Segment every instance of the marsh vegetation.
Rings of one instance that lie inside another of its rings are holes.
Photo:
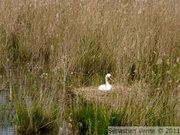
[[[72,134],[107,134],[108,126],[180,126],[180,35],[180,2],[177,0],[121,0],[117,1],[101,0],[45,0],[31,0],[29,1],[19,0],[0,1],[0,83],[1,84],[0,95],[4,91],[9,94],[5,97],[11,100],[0,105],[0,125],[2,124],[5,116],[8,121],[14,125],[15,130],[20,134],[63,134],[67,133]],[[98,90],[98,85],[104,82],[104,77],[107,73],[111,73],[114,78],[112,84],[114,88],[105,101],[101,102],[101,96],[96,96],[92,97]],[[85,95],[92,94],[87,101],[83,93],[84,91]],[[84,88],[83,92],[76,93],[83,88]],[[6,114],[12,112],[13,116]]]

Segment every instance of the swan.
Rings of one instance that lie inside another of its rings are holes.
[[[108,73],[105,77],[106,84],[103,84],[99,86],[99,90],[106,91],[108,91],[112,89],[112,86],[109,84],[108,79],[109,77],[111,80],[111,74]]]

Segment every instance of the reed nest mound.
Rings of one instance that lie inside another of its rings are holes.
[[[137,102],[138,103],[142,102],[148,98],[148,92],[146,90],[138,89],[137,88],[133,89],[132,87],[129,87],[121,85],[113,85],[113,89],[109,91],[104,91],[98,90],[98,86],[84,87],[74,89],[73,91],[76,95],[80,95],[87,101],[93,101],[102,104],[104,104],[116,107],[117,106],[124,101],[127,101],[129,99],[133,99],[133,102]]]

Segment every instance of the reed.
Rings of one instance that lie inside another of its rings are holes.
[[[28,96],[23,100],[21,99],[16,102],[16,107],[15,105],[16,110],[16,114],[14,120],[14,121],[17,126],[17,131],[22,134],[28,134],[26,135],[33,134],[57,134],[58,132],[60,117],[60,107],[59,107],[57,102],[53,101],[54,100],[51,96],[50,98],[49,94],[40,98],[39,96],[34,98],[33,99]]]
[[[66,133],[66,126],[64,126],[65,117],[74,111],[74,123],[73,127],[77,130],[81,131],[77,125],[80,120],[86,121],[88,129],[81,132],[98,134],[107,132],[104,129],[109,125],[146,125],[150,126],[173,125],[179,125],[179,106],[180,56],[180,41],[179,37],[180,33],[180,22],[179,9],[180,3],[176,0],[163,0],[159,1],[153,0],[149,1],[143,0],[97,1],[93,0],[81,1],[83,0],[72,1],[60,0],[62,1],[53,0],[41,1],[5,0],[0,2],[0,51],[1,57],[0,74],[5,79],[0,82],[8,82],[12,84],[4,87],[14,97],[11,99],[16,109],[16,122],[19,132],[23,132],[27,134],[30,132],[37,133],[41,132],[41,127],[47,125],[47,130],[53,129],[57,134],[61,129]],[[116,111],[110,108],[108,114],[106,109],[96,104],[84,106],[78,110],[73,110],[67,101],[67,95],[73,88],[100,84],[106,73],[111,73],[115,79],[114,85],[121,85],[132,88],[138,94],[139,91],[146,94],[147,100],[141,104],[136,104],[135,99],[135,94],[132,98],[122,99],[120,98],[115,101],[122,104],[116,106]],[[102,132],[98,131],[97,114],[106,120],[106,125]],[[89,108],[92,116],[86,117],[85,113],[89,112]],[[30,104],[26,98],[32,99]],[[9,77],[10,69],[13,76]],[[137,120],[141,116],[141,121]],[[94,109],[98,112],[93,113]]]

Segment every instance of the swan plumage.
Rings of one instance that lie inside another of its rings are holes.
[[[100,85],[98,89],[104,91],[108,91],[112,89],[112,85],[109,84],[108,79],[109,78],[111,78],[111,74],[108,73],[105,77],[105,82],[107,83]]]

